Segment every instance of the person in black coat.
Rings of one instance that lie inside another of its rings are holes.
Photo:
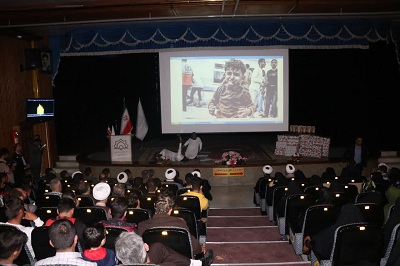
[[[361,176],[363,175],[363,170],[367,167],[368,157],[368,151],[367,147],[363,143],[363,139],[361,136],[357,136],[355,140],[355,144],[354,145],[350,145],[346,150],[344,155],[347,160],[351,160],[352,158],[354,160]]]

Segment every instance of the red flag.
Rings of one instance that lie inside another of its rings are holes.
[[[107,129],[107,135],[110,136],[111,134],[111,130],[109,126]]]
[[[130,118],[127,108],[125,104],[125,98],[123,101],[124,107],[124,111],[122,115],[121,122],[120,133],[121,135],[126,134],[130,134],[133,128],[133,125]]]

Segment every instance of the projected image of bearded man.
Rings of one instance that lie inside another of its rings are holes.
[[[246,65],[240,60],[230,59],[225,65],[225,78],[220,87],[215,92],[209,103],[208,109],[210,114],[219,118],[242,118],[252,116],[255,110],[255,106],[251,98],[250,92],[241,85],[244,78],[244,74],[246,71]]]

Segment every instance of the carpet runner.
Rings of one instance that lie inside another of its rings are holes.
[[[215,258],[212,265],[230,266],[247,265],[269,265],[273,266],[282,265],[292,266],[297,265],[310,265],[310,261],[303,261],[300,255],[296,255],[291,244],[287,241],[281,241],[277,226],[270,222],[266,216],[262,216],[258,207],[252,208],[224,209],[210,209],[208,216],[207,236],[206,249],[214,249]]]

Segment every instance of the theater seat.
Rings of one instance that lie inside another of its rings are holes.
[[[400,223],[393,228],[388,246],[387,246],[384,257],[382,259],[381,257],[380,265],[385,266],[392,266],[397,265],[400,263],[400,259],[397,252],[396,251],[400,250]]]
[[[176,196],[175,206],[192,210],[193,211],[195,215],[197,220],[200,220],[202,216],[201,215],[201,210],[199,198],[195,196],[185,196],[181,195],[177,197]]]
[[[49,219],[53,219],[58,216],[58,212],[57,207],[40,207],[42,208],[38,208],[35,213],[44,223]]]
[[[171,213],[171,216],[179,217],[184,219],[190,231],[191,236],[192,234],[197,240],[198,238],[198,230],[197,221],[195,215],[191,210],[184,208],[178,207],[174,207]]]
[[[76,198],[79,202],[79,207],[90,207],[95,205],[95,201],[91,196],[79,195],[81,196],[77,196]]]
[[[100,207],[92,206],[94,207],[79,207],[75,209],[74,213],[74,217],[79,219],[80,220],[88,226],[91,225],[100,221],[107,220],[107,215],[106,210]]]
[[[270,222],[275,221],[277,224],[277,211],[279,203],[280,202],[282,197],[284,197],[288,189],[288,187],[286,186],[280,186],[282,187],[278,187],[274,188],[273,193],[273,199],[271,209],[268,209],[268,217]]]
[[[129,231],[125,229],[120,227],[112,226],[105,226],[106,232],[106,242],[104,246],[104,247],[115,251],[115,244],[116,240],[122,232],[127,232]]]
[[[148,210],[140,208],[128,208],[127,211],[126,218],[126,222],[138,224],[143,221],[151,218]]]

